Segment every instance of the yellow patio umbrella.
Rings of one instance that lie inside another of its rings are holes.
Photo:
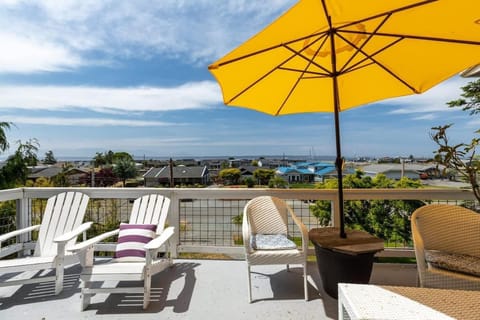
[[[340,139],[339,112],[386,98],[421,93],[478,62],[480,57],[480,0],[302,0],[259,33],[208,67],[221,86],[224,104],[248,108],[275,116],[298,113],[319,112],[334,112],[335,125],[338,181],[338,199],[340,207],[340,236],[345,238],[343,206],[342,161]]]

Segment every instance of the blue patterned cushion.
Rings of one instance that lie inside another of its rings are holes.
[[[433,266],[439,268],[471,275],[480,277],[480,259],[479,257],[467,255],[450,253],[442,251],[434,250],[425,250],[425,257],[427,262]]]
[[[251,238],[251,247],[257,250],[277,250],[292,249],[296,249],[297,245],[292,241],[288,239],[286,235],[278,234],[254,234]]]

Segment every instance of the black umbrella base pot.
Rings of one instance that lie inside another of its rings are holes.
[[[330,249],[323,248],[315,244],[315,250],[319,272],[325,292],[335,299],[338,299],[338,283],[352,283],[367,284],[370,279],[375,253],[368,253],[353,255],[337,252]]]
[[[347,231],[347,239],[341,239],[337,228],[318,228],[310,230],[309,234],[311,242],[314,244],[318,267],[324,290],[332,297],[338,299],[338,283],[354,283],[365,284],[369,282],[373,265],[374,257],[376,252],[383,250],[383,240],[375,237],[365,232],[356,230]]]

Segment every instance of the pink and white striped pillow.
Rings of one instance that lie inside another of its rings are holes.
[[[135,224],[121,223],[115,254],[115,259],[122,261],[143,261],[145,257],[145,251],[144,246],[153,239],[155,238],[157,225],[153,224]]]

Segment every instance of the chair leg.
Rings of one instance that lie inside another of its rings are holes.
[[[88,307],[91,301],[91,298],[92,294],[89,294],[85,292],[90,288],[91,284],[91,282],[83,280],[81,280],[81,301],[80,310],[83,311]]]
[[[304,289],[305,297],[305,301],[308,301],[308,289],[307,272],[307,263],[305,263],[304,266]]]
[[[63,261],[58,261],[56,264],[56,268],[55,273],[56,271],[55,280],[55,295],[57,295],[63,290],[64,272],[64,265]]]
[[[149,272],[145,275],[144,284],[144,294],[143,309],[147,309],[150,302],[151,296],[151,275]]]
[[[248,280],[248,300],[250,304],[252,301],[251,283],[251,269],[250,265],[247,266]]]

